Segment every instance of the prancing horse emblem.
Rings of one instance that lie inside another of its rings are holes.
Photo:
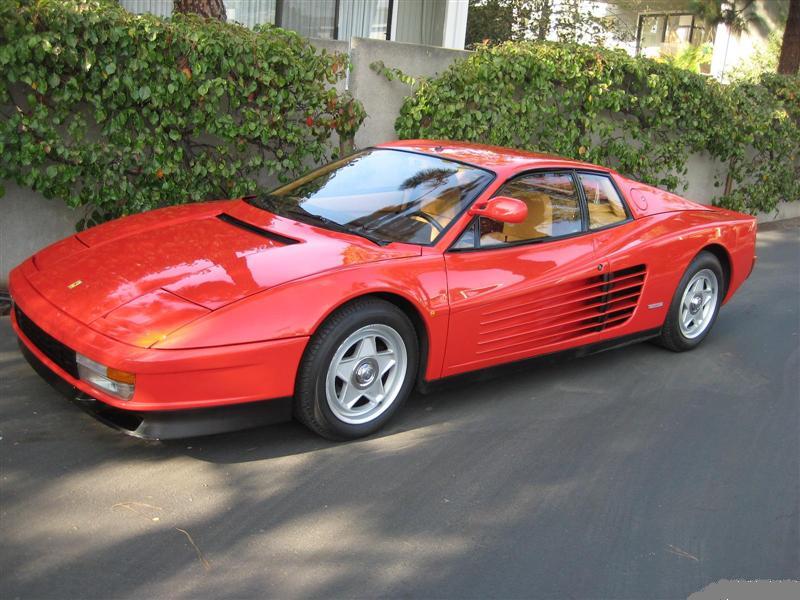
[[[83,283],[82,280],[79,279],[68,285],[68,289],[72,289],[82,284]]]

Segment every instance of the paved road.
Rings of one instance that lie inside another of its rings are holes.
[[[800,220],[760,231],[757,270],[722,315],[701,350],[678,355],[645,344],[412,399],[398,420],[378,438],[332,446],[293,424],[176,443],[144,443],[110,431],[64,401],[39,380],[17,354],[7,318],[0,321],[0,459],[2,467],[0,598],[44,598],[380,596],[472,598],[495,597],[682,597],[720,579],[799,579],[798,491]]]

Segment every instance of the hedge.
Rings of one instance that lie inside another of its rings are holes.
[[[437,78],[415,82],[415,92],[405,100],[395,126],[400,138],[434,138],[467,140],[553,153],[613,167],[637,179],[671,190],[684,186],[688,156],[696,152],[722,161],[731,178],[714,182],[721,188],[715,203],[748,212],[769,211],[780,201],[800,198],[800,78],[771,75],[761,82],[726,86],[698,74],[643,58],[632,58],[623,52],[572,44],[511,42],[496,46],[482,46],[466,60],[455,63]],[[392,77],[401,77],[396,72],[376,64],[374,68]]]
[[[168,204],[253,193],[268,176],[284,181],[337,152],[332,133],[351,138],[365,116],[361,105],[333,87],[344,75],[347,56],[317,51],[299,35],[268,25],[252,31],[238,25],[180,15],[168,19],[128,13],[114,1],[0,0],[0,179],[12,180],[74,206],[88,206],[89,223]]]

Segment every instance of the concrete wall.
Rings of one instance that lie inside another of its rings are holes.
[[[0,200],[0,287],[6,287],[9,271],[23,260],[43,247],[75,232],[75,223],[83,217],[83,211],[70,209],[62,201],[45,199],[42,195],[9,182],[2,182],[6,193]]]
[[[407,44],[360,38],[353,38],[351,54],[352,68],[349,80],[351,93],[363,103],[368,116],[356,136],[356,147],[364,147],[385,141],[398,139],[393,128],[404,98],[413,92],[410,87],[398,81],[388,81],[384,76],[373,71],[369,66],[374,62],[382,60],[387,67],[396,68],[410,75],[429,77],[444,71],[453,61],[469,57],[469,52],[436,47]]]
[[[714,186],[715,178],[724,183],[727,170],[719,161],[708,156],[695,154],[689,157],[687,161],[687,172],[684,179],[688,187],[684,190],[675,190],[681,195],[691,200],[705,204],[710,204],[713,198],[721,193],[721,188]]]
[[[347,84],[351,93],[363,103],[369,116],[356,136],[356,147],[365,147],[397,138],[394,129],[394,124],[404,98],[411,93],[410,87],[397,81],[391,82],[370,68],[371,63],[381,60],[389,67],[398,68],[412,76],[433,76],[445,70],[453,61],[465,58],[470,54],[463,51],[367,39],[354,38],[350,49],[352,68],[347,81],[340,82],[337,86],[342,92]],[[7,193],[0,201],[0,287],[5,287],[10,269],[21,261],[41,248],[74,232],[74,225],[83,216],[82,212],[69,209],[60,200],[49,200],[37,193],[21,188],[10,182],[3,182]],[[706,204],[720,192],[713,186],[715,174],[724,174],[724,167],[704,156],[694,156],[689,159],[687,177],[688,187],[681,195]],[[800,202],[782,203],[774,213],[760,215],[759,220],[766,221],[778,218],[800,217]],[[347,52],[349,43],[329,40],[311,40],[316,47],[331,52]]]

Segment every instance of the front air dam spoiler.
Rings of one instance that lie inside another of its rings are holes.
[[[89,396],[60,377],[39,359],[20,340],[19,345],[22,353],[33,369],[56,390],[99,421],[126,434],[143,439],[160,440],[187,438],[247,429],[291,420],[292,410],[292,398],[283,398],[201,409],[190,409],[174,411],[129,411],[111,406]]]

